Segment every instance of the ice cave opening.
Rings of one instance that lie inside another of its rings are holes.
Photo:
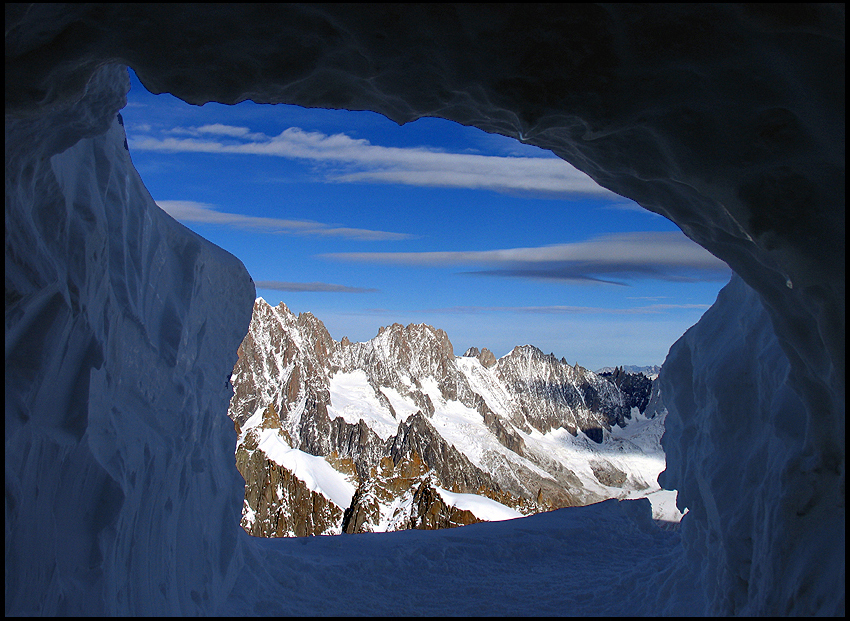
[[[6,495],[5,610],[9,614],[528,614],[530,592],[540,614],[844,614],[844,5],[549,5],[248,5],[6,5],[5,433]],[[249,538],[237,527],[242,493],[233,464],[233,428],[224,416],[234,352],[250,319],[255,287],[241,262],[163,215],[153,203],[127,154],[117,113],[125,104],[128,63],[154,91],[168,91],[191,103],[257,101],[376,111],[400,123],[431,114],[526,141],[554,152],[605,186],[674,221],[688,236],[728,263],[737,274],[702,319],[671,347],[664,366],[668,410],[665,478],[691,510],[679,534],[646,530],[647,508],[637,503],[609,503],[533,517],[519,529],[495,523],[424,543],[410,533],[387,540],[355,537],[359,563],[328,539],[298,546]]]
[[[279,282],[288,278],[310,279],[306,265],[312,258],[298,253],[292,243],[278,244],[281,232],[290,233],[289,227],[300,225],[322,226],[314,220],[297,222],[293,217],[303,217],[297,205],[292,205],[305,191],[311,194],[311,202],[333,201],[356,205],[355,210],[364,203],[378,205],[391,202],[384,194],[356,188],[345,192],[342,197],[325,198],[319,191],[322,182],[328,183],[327,173],[320,177],[314,173],[297,187],[300,168],[274,163],[265,167],[258,162],[262,147],[268,148],[276,135],[279,142],[286,131],[306,132],[334,143],[337,150],[355,144],[350,135],[358,136],[360,141],[369,140],[370,133],[384,137],[383,144],[366,143],[366,148],[374,151],[389,150],[387,145],[411,141],[410,137],[398,136],[404,132],[414,137],[407,156],[423,155],[419,150],[418,144],[433,145],[449,143],[453,153],[482,153],[481,148],[493,143],[495,139],[474,127],[465,128],[452,121],[430,118],[424,128],[421,120],[401,127],[390,121],[362,112],[336,111],[325,122],[335,127],[333,136],[314,133],[323,117],[315,112],[283,105],[257,104],[245,101],[230,107],[209,103],[202,107],[192,106],[168,94],[152,95],[144,88],[130,68],[131,85],[127,105],[120,114],[134,166],[144,178],[145,185],[160,207],[196,233],[230,252],[244,263],[258,288],[257,295],[265,297],[272,307],[282,300],[293,313],[308,311],[326,326],[336,341],[352,336],[356,342],[370,340],[385,325],[408,322],[433,324],[440,329],[448,316],[422,317],[427,311],[416,311],[407,319],[398,318],[385,311],[359,332],[353,332],[350,326],[328,323],[325,314],[316,310],[326,292],[316,283],[306,282],[300,291],[297,283]],[[635,204],[624,204],[625,199],[607,193],[597,186],[594,191],[605,199],[588,200],[586,187],[594,185],[590,178],[577,172],[567,175],[565,170],[564,177],[580,189],[573,192],[573,185],[564,184],[563,195],[558,202],[551,195],[551,189],[539,199],[532,189],[525,190],[528,181],[520,177],[510,183],[524,189],[524,196],[506,199],[507,207],[494,207],[500,194],[487,187],[478,193],[485,195],[475,201],[486,205],[486,210],[479,209],[479,214],[493,214],[496,208],[510,213],[511,229],[505,240],[483,239],[480,230],[492,230],[496,225],[458,227],[453,209],[441,222],[433,202],[461,205],[473,213],[469,190],[450,196],[451,190],[432,196],[427,193],[425,211],[430,207],[430,218],[438,220],[437,230],[423,229],[421,215],[414,218],[418,238],[427,235],[445,244],[445,236],[453,229],[462,229],[462,248],[485,243],[487,248],[497,248],[499,243],[513,247],[522,247],[531,243],[520,236],[520,230],[529,225],[518,221],[521,215],[531,213],[536,223],[547,222],[546,230],[564,231],[546,241],[556,243],[563,242],[565,233],[598,236],[605,226],[600,220],[614,220],[617,226],[639,226],[639,230],[676,228],[660,215],[649,214],[642,220],[634,211],[643,211]],[[527,315],[520,324],[510,321],[510,327],[483,329],[488,322],[475,319],[480,335],[475,338],[448,330],[453,343],[461,342],[460,349],[455,346],[455,355],[461,356],[472,343],[485,343],[498,352],[499,357],[510,352],[517,344],[529,343],[535,346],[535,334],[555,333],[556,345],[545,342],[559,357],[563,354],[593,371],[605,366],[638,361],[629,357],[629,347],[646,361],[661,363],[671,344],[693,325],[716,298],[717,292],[728,280],[725,272],[708,274],[709,285],[700,285],[703,305],[688,305],[698,309],[685,318],[676,320],[672,329],[664,333],[668,340],[659,339],[655,331],[650,339],[655,355],[629,343],[642,330],[653,330],[653,324],[630,323],[628,314],[625,321],[606,326],[590,323],[586,329],[564,321],[543,323],[539,329],[534,326],[535,314]],[[662,493],[656,486],[657,472],[637,467],[637,463],[656,463],[642,452],[635,464],[636,487],[650,486],[654,518],[678,526],[679,511],[675,506],[675,493]],[[489,155],[501,164],[507,154],[521,164],[533,163],[557,163],[568,169],[559,158],[544,161],[538,148],[526,146],[512,138],[505,138],[505,142],[496,142],[499,147],[498,155]],[[473,302],[483,308],[488,304],[509,305],[503,300],[509,292],[518,297],[509,278],[494,280],[485,287],[492,300],[481,300],[481,294],[464,287],[463,292],[469,299],[450,300],[454,309]],[[408,221],[422,199],[408,194],[395,199],[392,209],[378,209],[388,215],[387,226]],[[576,353],[573,341],[578,335],[593,342],[593,351],[603,351],[594,367]],[[284,187],[286,191],[277,198],[269,197],[261,181],[247,181],[242,178],[266,178],[288,174]],[[627,299],[650,299],[659,293],[637,279],[629,288]],[[321,245],[323,230],[319,229],[319,238],[307,245],[314,257],[328,249],[337,250],[336,235],[331,236],[332,242]],[[412,286],[430,298],[429,292],[447,284],[443,277],[437,282],[424,278]],[[247,194],[248,202],[263,201],[275,206],[265,209],[265,216],[247,215],[254,210],[244,201]],[[566,224],[555,224],[552,203],[568,214]],[[578,309],[565,284],[559,289],[556,302],[568,300]],[[365,233],[380,238],[380,232],[347,228],[359,240]],[[277,281],[268,281],[270,266],[257,260],[258,256],[274,264],[272,273],[280,274]],[[509,333],[508,341],[500,343],[501,351],[492,341],[503,332]],[[305,472],[299,478],[320,489],[315,477]],[[251,142],[224,141],[220,137],[234,138],[243,135],[251,136]],[[611,490],[607,494],[641,496],[637,491]],[[658,259],[665,252],[659,248],[648,252],[651,261]],[[342,305],[342,317],[358,310],[356,306]],[[510,185],[502,175],[494,185],[498,190]],[[604,252],[608,257],[617,253],[613,239]],[[536,309],[547,320],[546,313],[558,311],[560,307]],[[603,346],[605,335],[617,331],[617,338]],[[661,277],[697,280],[689,275],[683,276],[673,273],[666,277],[662,272]],[[591,504],[600,500],[599,496],[591,495],[580,504]],[[391,232],[387,237],[404,239],[411,236]],[[308,161],[323,160],[329,156],[321,152]],[[451,162],[456,167],[465,163],[452,154]],[[601,286],[617,289],[620,283],[602,282]],[[336,297],[349,302],[356,296],[342,294]],[[361,247],[367,251],[373,243],[368,237]],[[306,236],[303,230],[295,229],[289,234]],[[293,123],[305,124],[303,128],[290,129]],[[338,211],[351,218],[361,214]],[[238,162],[239,158],[251,160],[247,166]],[[357,223],[349,220],[341,225],[351,227]],[[424,153],[432,167],[431,151]],[[456,168],[443,174],[464,173]],[[295,428],[286,433],[297,433],[298,423],[292,422]],[[240,234],[243,228],[252,232],[249,236]],[[277,219],[278,211],[290,220]],[[349,272],[355,272],[356,265],[348,264]],[[660,405],[653,405],[653,413],[661,409]],[[638,313],[655,309],[637,308]],[[245,246],[245,236],[249,239],[249,251]],[[308,296],[312,288],[320,294]],[[397,284],[386,289],[396,292]],[[281,387],[289,380],[280,378]],[[527,193],[532,198],[521,202]],[[268,158],[276,163],[279,156]],[[284,292],[275,291],[273,287],[280,287]],[[687,284],[680,295],[686,295]],[[596,480],[588,483],[595,488]]]

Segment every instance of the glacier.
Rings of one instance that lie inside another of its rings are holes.
[[[5,435],[5,614],[674,614],[845,615],[844,6],[827,4],[741,5],[425,5],[369,7],[350,5],[235,6],[6,4]],[[615,501],[460,529],[288,540],[252,539],[239,528],[242,488],[233,460],[236,432],[226,415],[230,372],[249,322],[256,288],[238,260],[180,226],[156,207],[132,166],[119,117],[127,87],[126,64],[152,92],[170,92],[190,103],[253,101],[376,111],[400,123],[435,115],[547,148],[609,188],[666,217],[737,272],[711,309],[671,349],[659,377],[668,409],[663,486],[676,489],[689,511],[677,532],[660,531],[651,523],[649,501]]]

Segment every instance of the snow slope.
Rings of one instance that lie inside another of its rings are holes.
[[[459,528],[430,531],[405,530],[400,532],[257,541],[233,589],[231,600],[220,612],[225,615],[462,616],[514,616],[645,615],[667,607],[685,612],[691,610],[661,591],[654,579],[672,563],[680,534],[659,529],[649,520],[647,501],[608,501],[592,506],[559,510],[506,521],[475,524]],[[698,608],[702,603],[687,583],[677,597]]]
[[[288,469],[295,476],[306,484],[307,488],[321,494],[343,509],[349,507],[356,488],[344,475],[330,466],[325,459],[291,448],[276,429],[261,429],[259,433],[258,449],[265,453],[271,461]],[[261,423],[262,412],[251,418],[243,428],[236,446],[241,444],[246,433]]]
[[[396,420],[387,408],[376,398],[374,389],[369,385],[366,373],[360,369],[349,372],[338,372],[330,378],[330,403],[327,413],[332,417],[341,416],[347,423],[356,424],[362,419],[381,438],[385,440],[396,434],[399,421],[406,420],[407,416]],[[385,394],[394,406],[399,405],[395,412],[409,415],[416,412],[415,405],[408,403],[395,390],[385,388]]]
[[[559,14],[538,5],[412,6],[409,11],[352,5],[222,6],[203,13],[172,5],[6,5],[5,399],[5,614],[35,614],[561,614],[845,614],[844,5],[581,5]],[[155,207],[132,167],[116,112],[122,107],[127,77],[113,61],[132,62],[142,82],[197,103],[244,99],[377,110],[401,122],[432,114],[515,137],[555,151],[606,186],[670,218],[739,273],[700,322],[672,347],[659,377],[668,407],[664,485],[678,490],[690,510],[677,533],[650,528],[647,501],[618,501],[445,531],[276,541],[251,539],[238,528],[242,489],[232,461],[236,436],[226,415],[229,373],[249,321],[255,287],[237,260],[185,230]]]

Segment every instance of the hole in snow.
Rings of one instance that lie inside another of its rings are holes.
[[[131,72],[133,86],[123,116],[134,163],[157,203],[183,224],[241,259],[257,284],[257,293],[273,307],[282,301],[296,314],[307,311],[322,321],[336,341],[364,342],[374,337],[381,325],[424,323],[446,331],[458,356],[471,347],[488,348],[498,358],[527,343],[591,370],[620,365],[661,365],[669,346],[710,307],[730,272],[712,256],[685,238],[671,222],[603,189],[546,150],[440,119],[422,119],[401,127],[378,114],[255,104],[191,106],[171,96],[149,94]],[[337,399],[361,399],[351,410],[402,412],[416,404],[404,395],[384,391],[385,402],[358,384],[346,392],[336,385]],[[598,463],[590,469],[597,480],[615,483],[625,476],[622,468]],[[284,455],[286,447],[269,445],[294,467],[309,470],[309,456]],[[264,402],[257,411],[263,421]]]

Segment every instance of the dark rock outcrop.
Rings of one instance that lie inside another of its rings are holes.
[[[236,450],[236,467],[246,480],[245,497],[245,508],[241,522],[242,527],[251,535],[261,537],[296,537],[339,534],[344,511],[323,495],[309,489],[301,479],[284,467],[274,463],[258,450],[256,444],[248,440]]]
[[[579,430],[596,434],[603,428],[616,424],[622,425],[629,416],[621,392],[579,365],[570,366],[532,346],[515,347],[512,352],[498,361],[494,367],[498,376],[517,398],[522,422],[544,433],[559,427],[564,427],[574,434]]]
[[[439,485],[438,479],[416,452],[396,463],[390,458],[383,459],[377,469],[373,469],[368,480],[359,487],[352,500],[351,505],[345,512],[342,524],[342,532],[349,534],[365,532],[416,529],[430,530],[460,526],[482,521],[471,512],[455,507],[445,502],[437,489]]]
[[[608,379],[614,383],[624,394],[626,398],[626,406],[630,408],[637,407],[640,412],[644,413],[649,403],[652,387],[652,380],[641,373],[633,373],[627,372],[621,367],[617,367],[611,372],[604,372],[599,375]]]

